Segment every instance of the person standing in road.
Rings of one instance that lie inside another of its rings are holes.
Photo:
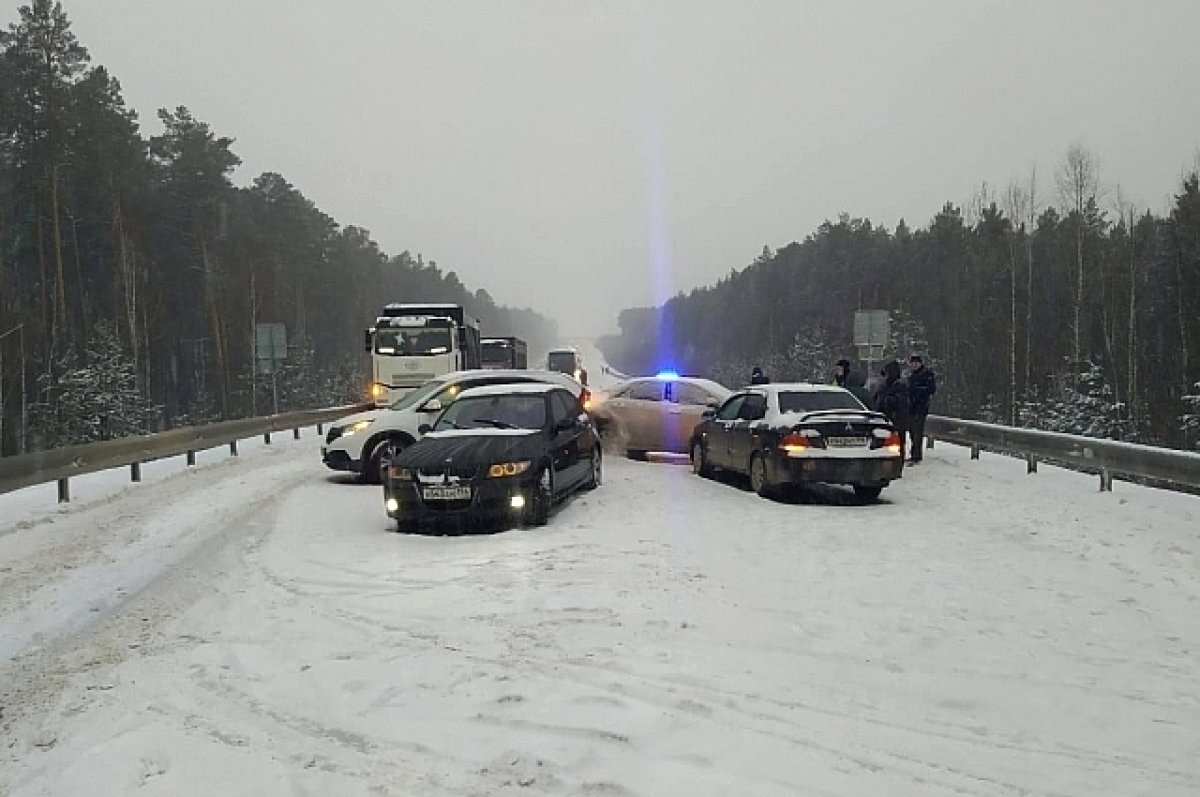
[[[901,377],[901,368],[899,362],[893,360],[887,363],[881,372],[884,377],[884,383],[877,396],[875,410],[884,414],[900,435],[902,443],[901,452],[902,459],[904,454],[906,434],[909,428],[910,410],[910,400],[906,382]]]
[[[908,393],[909,399],[909,433],[912,439],[911,450],[911,462],[919,463],[923,456],[923,441],[926,418],[929,413],[932,396],[936,393],[936,379],[933,371],[924,366],[922,356],[913,353],[909,359]]]
[[[869,408],[873,406],[870,396],[858,377],[852,373],[850,360],[846,359],[839,359],[835,365],[831,384],[845,389],[857,398],[864,406]]]
[[[752,370],[750,384],[755,385],[768,384],[770,380],[768,376],[763,371],[761,367],[755,366]]]

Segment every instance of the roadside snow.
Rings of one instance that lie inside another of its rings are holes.
[[[995,456],[972,463],[963,450],[941,444],[875,505],[857,507],[844,490],[830,488],[794,504],[765,501],[733,485],[699,479],[682,467],[608,459],[605,486],[566,504],[543,529],[461,538],[396,535],[388,530],[379,488],[356,485],[322,468],[314,442],[288,446],[162,479],[16,529],[0,496],[0,607],[9,661],[0,663],[7,748],[0,757],[0,793],[117,795],[804,794],[1194,794],[1200,791],[1200,499],[1120,484],[1112,494],[1098,493],[1095,478],[1048,468],[1028,477],[1020,461]],[[81,617],[115,582],[139,586]],[[31,606],[61,606],[71,623]]]

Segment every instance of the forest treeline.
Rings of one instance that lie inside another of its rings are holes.
[[[610,364],[624,372],[643,373],[667,366],[735,385],[745,384],[753,364],[762,365],[774,379],[828,380],[833,363],[842,356],[854,359],[853,320],[856,309],[888,309],[892,327],[888,358],[921,352],[940,377],[934,413],[1191,449],[1200,437],[1200,189],[1195,169],[1182,178],[1168,213],[1158,216],[1125,200],[1120,190],[1102,186],[1096,156],[1075,145],[1041,187],[1035,172],[997,193],[984,185],[965,209],[947,203],[924,229],[912,229],[902,220],[893,231],[847,215],[825,223],[805,239],[771,251],[712,285],[676,296],[660,307],[626,309],[619,318],[620,333],[598,341]]]
[[[183,106],[158,111],[162,133],[144,136],[136,114],[124,104],[119,83],[103,66],[93,65],[58,1],[34,0],[0,36],[0,454],[270,411],[270,383],[253,371],[253,324],[267,322],[286,324],[290,358],[277,376],[281,410],[365,399],[366,376],[363,333],[388,301],[456,302],[481,319],[485,334],[516,334],[542,350],[555,344],[556,323],[530,310],[498,306],[484,289],[474,291],[418,254],[386,255],[363,228],[339,225],[279,174],[266,172],[247,187],[234,186],[230,176],[239,163],[232,138],[221,136]]]

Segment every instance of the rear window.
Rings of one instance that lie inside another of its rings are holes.
[[[548,369],[554,371],[571,374],[574,374],[577,367],[577,358],[575,354],[571,352],[553,352],[548,355]]]
[[[801,392],[783,391],[778,394],[779,408],[781,413],[845,409],[850,410],[864,410],[863,405],[852,395],[846,391],[836,390]]]

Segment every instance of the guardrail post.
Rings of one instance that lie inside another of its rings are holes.
[[[57,481],[58,493],[58,503],[66,503],[70,501],[70,497],[69,480],[66,478],[62,478]]]
[[[299,440],[301,436],[300,430],[299,426],[293,429],[293,440]]]
[[[1100,469],[1100,492],[1112,492],[1113,480],[1112,475],[1110,471],[1106,469]]]
[[[237,441],[235,440],[229,443],[230,456],[238,456],[238,448]]]
[[[926,448],[932,450],[934,447],[935,439],[932,435],[927,437],[926,442]]]
[[[980,457],[980,445],[972,443],[971,448],[971,454],[970,458],[973,460],[978,460]]]
[[[130,468],[131,482],[141,482],[141,462],[134,462],[130,464]]]
[[[318,436],[322,436],[324,434],[323,431],[323,424],[319,422],[316,426],[316,429]]]
[[[1036,456],[1032,454],[1026,454],[1027,474],[1037,473],[1038,469],[1038,461]]]
[[[186,452],[187,462],[187,466],[190,467],[195,466],[196,462],[196,453],[193,449]]]
[[[268,432],[264,433],[263,438],[266,445],[271,445],[271,434],[268,430]]]

